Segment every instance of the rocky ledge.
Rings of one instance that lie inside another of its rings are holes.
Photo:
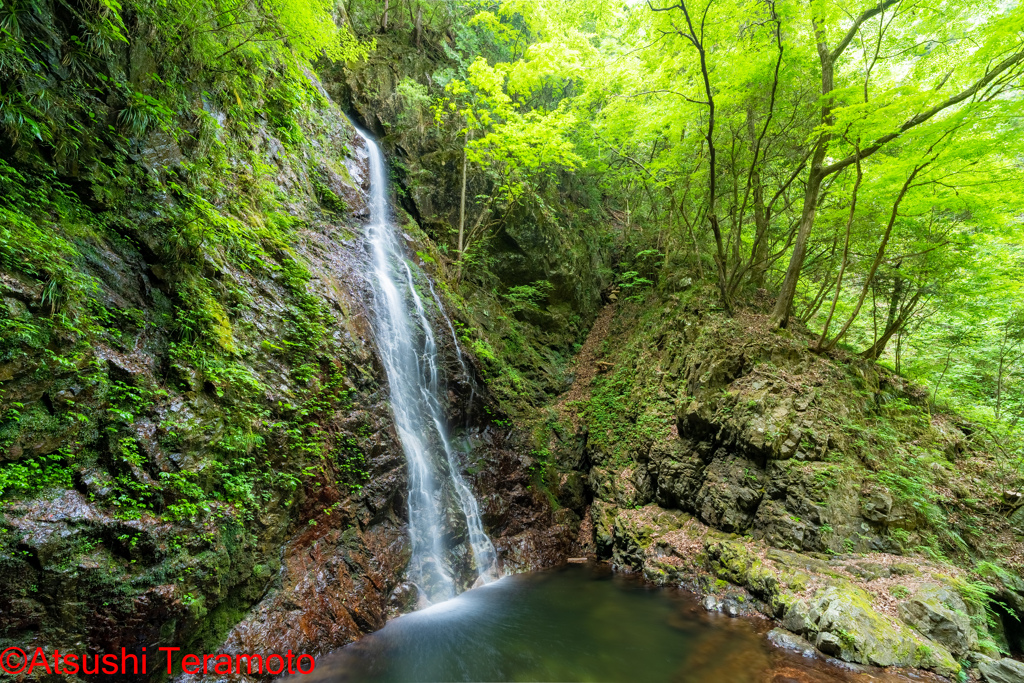
[[[684,585],[704,595],[705,608],[735,616],[757,612],[778,620],[786,631],[802,637],[825,655],[862,665],[924,668],[952,678],[963,670],[961,660],[973,665],[994,664],[995,649],[978,640],[976,628],[986,621],[983,609],[961,597],[963,577],[949,573],[950,567],[885,554],[856,554],[822,557],[776,549],[764,543],[713,530],[685,513],[666,511],[652,504],[638,510],[620,511],[612,525],[602,524],[595,530],[598,543],[611,537],[614,563],[624,569],[636,569],[654,583]]]

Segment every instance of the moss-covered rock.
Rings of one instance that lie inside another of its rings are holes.
[[[708,609],[739,614],[754,608],[779,620],[786,630],[804,636],[824,653],[854,663],[877,666],[903,666],[929,669],[948,677],[960,671],[959,658],[978,646],[968,615],[969,608],[957,594],[953,583],[928,583],[899,609],[913,628],[882,612],[866,587],[849,578],[865,566],[878,565],[872,579],[922,573],[909,566],[879,564],[854,557],[830,560],[768,547],[761,542],[741,539],[704,528],[685,514],[681,526],[670,513],[661,513],[657,506],[617,511],[607,503],[601,509],[610,530],[613,560],[617,565],[641,570],[648,579],[658,582],[683,584],[709,594]]]
[[[977,646],[977,636],[971,624],[968,608],[959,594],[947,587],[935,584],[926,584],[917,590],[909,600],[899,603],[899,613],[901,618],[923,635],[943,645],[955,655],[960,656]]]
[[[786,628],[802,626],[796,632],[815,634],[815,642],[819,649],[848,661],[879,666],[910,666],[931,669],[943,675],[953,675],[960,671],[960,666],[944,645],[923,639],[901,624],[895,623],[876,612],[868,595],[861,589],[848,585],[836,585],[822,589],[808,602],[795,604],[790,608],[793,614],[786,613]]]

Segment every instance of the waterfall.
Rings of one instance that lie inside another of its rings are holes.
[[[442,398],[445,385],[439,363],[436,337],[399,240],[399,233],[389,214],[385,162],[377,143],[359,130],[368,150],[370,175],[368,237],[372,254],[370,280],[373,293],[373,325],[376,342],[387,376],[394,422],[408,465],[408,511],[412,552],[408,576],[431,603],[453,597],[456,592],[456,578],[449,559],[450,549],[446,541],[446,501],[450,500],[466,525],[478,581],[485,582],[494,577],[496,558],[494,547],[484,531],[476,499],[462,474],[447,426]],[[430,295],[451,332],[462,371],[469,377],[453,328],[429,280]]]

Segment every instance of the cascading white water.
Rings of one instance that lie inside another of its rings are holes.
[[[387,375],[395,424],[407,462],[409,477],[408,506],[412,554],[408,575],[430,602],[453,598],[457,584],[449,563],[449,549],[445,542],[445,490],[452,489],[454,502],[466,525],[478,579],[485,582],[494,576],[496,559],[494,547],[484,531],[476,499],[462,475],[449,434],[441,398],[443,386],[435,335],[415,283],[412,270],[404,257],[388,207],[384,158],[376,143],[360,131],[368,151],[370,175],[370,215],[367,231],[372,252],[373,323],[377,346]],[[454,337],[454,329],[430,283],[431,294]],[[459,363],[468,377],[468,369],[455,342]]]

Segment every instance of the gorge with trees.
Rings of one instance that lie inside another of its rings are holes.
[[[0,0],[0,564],[0,647],[70,651],[301,652],[323,657],[411,612],[504,575],[541,576],[573,559],[684,593],[705,611],[770,624],[737,634],[709,621],[703,653],[741,642],[749,659],[691,655],[668,680],[845,680],[849,672],[998,682],[1024,680],[1024,192],[1024,6],[1015,1],[880,0]],[[504,676],[619,676],[615,667],[584,672],[554,666]],[[798,656],[771,664],[766,644],[820,664],[798,676]],[[37,680],[101,680],[85,673]]]

